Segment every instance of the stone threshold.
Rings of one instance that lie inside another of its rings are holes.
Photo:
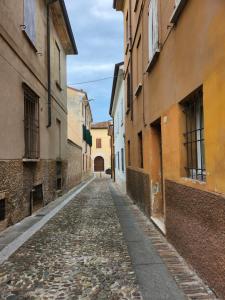
[[[44,207],[43,207],[30,216],[25,218],[20,222],[19,222],[14,225],[9,227],[5,230],[0,233],[0,265],[4,262],[20,247],[33,235],[39,230],[51,219],[78,194],[94,180],[94,176],[88,179],[88,180],[81,183],[62,196],[57,198]]]

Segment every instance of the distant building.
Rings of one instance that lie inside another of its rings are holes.
[[[125,113],[124,90],[124,82],[123,78],[124,74],[124,62],[115,65],[113,86],[112,89],[111,101],[110,105],[110,109],[109,113],[113,119],[114,128],[113,135],[113,140],[114,142],[112,150],[114,159],[114,173],[115,181],[120,187],[123,192],[126,192],[126,173],[125,150]]]
[[[68,185],[71,187],[81,181],[89,177],[92,173],[92,163],[91,156],[92,138],[90,132],[90,128],[92,121],[92,113],[87,94],[83,90],[79,90],[68,86],[67,92],[68,100],[68,144],[70,145],[68,151]]]
[[[77,54],[76,46],[69,21],[64,1],[60,0],[54,2],[39,0],[23,1],[0,1],[0,80],[1,102],[0,115],[0,230],[19,221],[40,207],[55,199],[58,192],[64,192],[66,188],[67,160],[66,154],[67,136],[67,108],[66,55]]]
[[[104,174],[107,169],[111,172],[111,138],[108,134],[109,127],[112,123],[111,121],[107,121],[105,122],[101,122],[92,124],[91,127],[91,132],[93,143],[92,151],[93,169],[94,172],[100,174]]]

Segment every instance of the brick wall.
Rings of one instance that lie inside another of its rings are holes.
[[[142,170],[130,167],[128,167],[127,170],[127,192],[130,197],[134,202],[134,203],[138,205],[141,210],[148,216],[150,216],[150,190],[149,179],[149,175],[143,172]]]
[[[192,188],[170,181],[166,181],[166,187],[165,191],[166,197],[166,222],[167,238],[176,248],[180,253],[208,283],[217,293],[223,299],[225,299],[225,282],[224,278],[225,270],[225,199],[221,196],[211,193]]]

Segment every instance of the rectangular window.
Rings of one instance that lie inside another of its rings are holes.
[[[138,135],[138,146],[139,150],[138,148],[139,152],[139,167],[142,168],[143,168],[143,145],[142,132],[139,132]]]
[[[61,54],[59,45],[55,42],[56,56],[55,63],[56,61],[56,82],[60,87],[61,85]]]
[[[120,156],[118,151],[117,155],[118,161],[118,170],[120,170]]]
[[[121,161],[122,167],[121,165],[122,168],[122,172],[124,172],[124,150],[122,147],[121,152]]]
[[[128,13],[127,11],[126,20],[126,43],[128,46],[129,42],[129,18]]]
[[[57,119],[56,119],[57,135],[57,145],[58,147],[57,158],[61,158],[61,121]]]
[[[6,217],[6,199],[0,199],[0,221],[4,221]]]
[[[159,51],[159,43],[158,16],[158,0],[151,0],[149,6],[149,62],[152,62],[156,55]]]
[[[127,109],[130,109],[131,105],[131,82],[130,73],[128,73],[127,78]]]
[[[35,4],[36,6],[36,0],[24,0],[24,29],[23,29],[30,42],[31,42],[34,47],[36,43],[36,9]]]
[[[40,185],[34,186],[33,191],[33,207],[34,207],[38,206],[43,205],[43,188],[41,183]]]
[[[204,181],[206,180],[205,157],[204,129],[204,123],[203,100],[203,96],[202,87],[193,93],[189,96],[187,101],[184,102],[183,107],[185,115],[186,127],[184,134],[185,140],[184,144],[186,149],[187,156],[186,170],[187,177],[197,180]]]
[[[174,5],[174,10],[172,15],[170,19],[170,22],[174,24],[178,21],[178,19],[184,8],[188,0],[175,0]]]
[[[127,144],[127,148],[128,154],[127,152],[128,156],[127,155],[128,158],[128,164],[130,167],[131,163],[131,151],[130,146],[130,142],[129,140]]]
[[[102,139],[98,138],[96,140],[96,148],[102,148],[102,145],[101,140]]]
[[[30,159],[35,159],[39,158],[39,98],[34,91],[29,88],[26,84],[23,84],[24,94],[24,123],[25,145],[25,158]]]
[[[61,161],[57,161],[56,164],[56,173],[57,179],[56,186],[57,190],[62,190],[62,163]]]
[[[137,85],[139,85],[141,83],[142,79],[142,54],[141,39],[141,35],[140,35],[138,40],[136,48],[137,48],[136,63],[137,67],[136,65],[136,71]]]

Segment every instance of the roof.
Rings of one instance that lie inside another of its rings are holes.
[[[108,129],[111,124],[112,126],[112,121],[110,120],[111,121],[106,121],[95,123],[94,123],[91,125],[91,129]]]
[[[66,7],[64,0],[59,0],[60,2],[60,4],[63,14],[67,29],[70,40],[74,51],[74,54],[78,54],[78,52],[74,37],[71,26],[68,15]]]
[[[125,0],[113,0],[113,8],[117,10],[122,10],[123,9],[124,1]]]
[[[120,63],[115,64],[114,72],[114,76],[112,90],[111,97],[110,108],[109,112],[110,116],[111,116],[113,105],[114,99],[116,88],[117,82],[120,66],[124,65],[124,62],[120,62]]]

